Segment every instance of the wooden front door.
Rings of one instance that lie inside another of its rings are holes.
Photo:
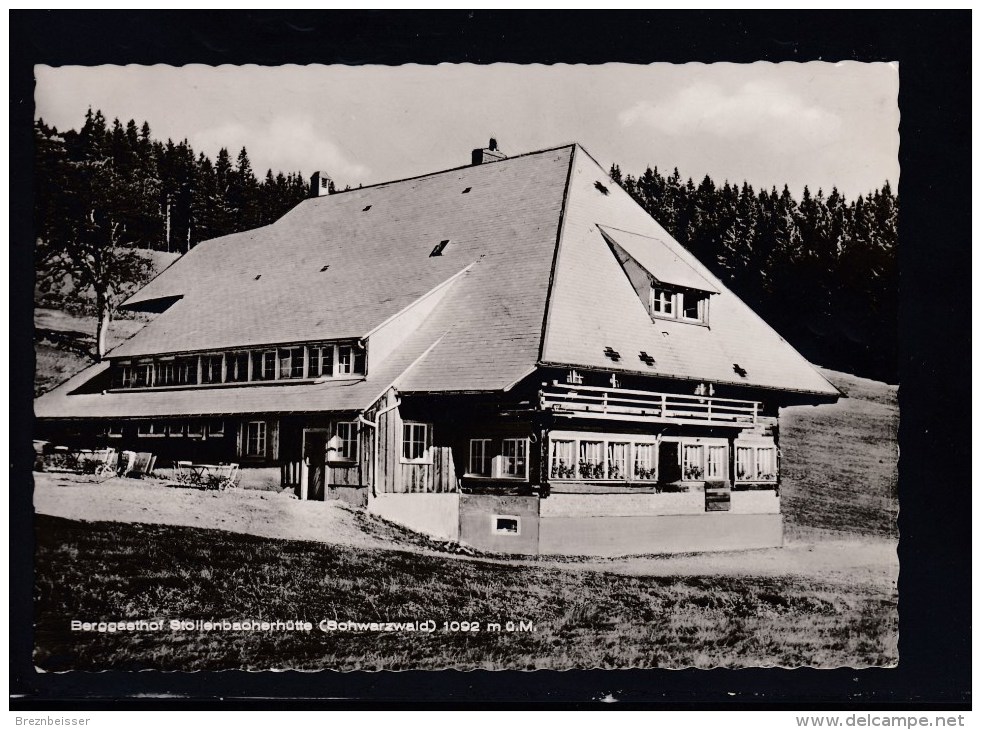
[[[326,431],[306,431],[304,435],[304,457],[306,464],[307,480],[307,499],[321,501],[325,500],[326,466],[326,448],[328,435]]]

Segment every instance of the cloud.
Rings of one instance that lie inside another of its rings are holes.
[[[676,136],[708,135],[733,141],[747,137],[761,137],[780,147],[803,143],[808,146],[827,144],[841,136],[842,120],[837,114],[804,101],[799,95],[778,84],[763,82],[749,82],[730,90],[711,83],[697,83],[683,89],[673,96],[659,102],[642,101],[622,111],[617,117],[624,128],[641,124],[667,135]]]
[[[196,133],[190,140],[193,147],[201,150],[213,157],[221,147],[227,147],[233,159],[245,145],[257,176],[262,177],[267,169],[286,172],[301,170],[308,175],[316,170],[324,170],[341,185],[349,184],[355,186],[371,172],[368,167],[353,160],[324,130],[317,127],[310,116],[274,116],[268,123],[252,125],[235,122],[227,122]]]

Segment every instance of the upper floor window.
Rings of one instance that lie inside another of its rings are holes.
[[[659,314],[666,316],[674,316],[674,306],[675,292],[661,287],[652,286],[651,291],[651,309],[652,313]]]
[[[153,365],[149,362],[136,364],[132,370],[132,387],[149,387],[153,381]]]
[[[304,347],[300,346],[299,347],[283,348],[279,348],[279,379],[298,379],[304,377],[305,365]]]
[[[658,283],[652,283],[650,297],[650,312],[654,317],[701,323],[708,323],[708,313],[709,293],[692,289],[683,289],[664,286]]]
[[[365,355],[364,351],[352,345],[337,345],[337,360],[336,375],[362,374],[365,372]]]
[[[185,386],[200,383],[204,385],[291,380],[317,379],[325,377],[360,377],[366,374],[366,350],[352,342],[340,344],[295,345],[276,348],[205,353],[200,355],[161,356],[133,361],[113,362],[110,372],[113,388],[136,388]]]
[[[309,376],[314,378],[323,377],[329,377],[333,375],[333,360],[335,345],[325,345],[323,346],[313,346],[309,347]]]
[[[174,360],[165,360],[157,363],[156,370],[155,384],[162,386],[171,385],[175,384],[176,378],[176,368]]]
[[[229,354],[226,358],[226,382],[244,382],[249,380],[249,356],[247,352],[237,352]]]
[[[202,383],[209,384],[222,383],[222,374],[224,362],[224,356],[220,355],[205,355],[201,357],[201,367]]]
[[[277,363],[277,352],[274,350],[262,350],[251,353],[252,363],[252,380],[257,381],[261,381],[274,380],[276,377]]]

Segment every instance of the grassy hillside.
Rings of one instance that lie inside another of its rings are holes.
[[[36,359],[35,376],[35,396],[42,394],[73,376],[95,361],[95,339],[97,324],[91,292],[73,292],[67,282],[61,290],[42,296],[38,292],[35,297],[34,335]],[[111,324],[108,336],[108,346],[112,348],[139,330],[146,323],[146,317],[136,314],[122,313]],[[158,251],[143,251],[152,264],[152,275],[157,274],[175,261],[179,255]]]
[[[815,530],[877,536],[897,537],[898,422],[899,418],[897,387],[825,369],[822,373],[846,395],[835,405],[787,408],[781,413],[782,505],[790,537],[809,537]]]
[[[57,309],[36,308],[34,315],[36,364],[35,369],[35,396],[40,395],[68,379],[95,362],[95,337],[97,322],[95,317],[71,314]],[[142,328],[146,322],[146,318],[126,318],[112,321],[107,339],[108,346],[112,348]]]
[[[37,516],[36,665],[45,670],[194,670],[295,668],[300,669],[539,669],[713,666],[887,666],[898,660],[895,586],[881,580],[800,578],[732,575],[652,577],[534,565],[510,565],[411,553],[271,539],[195,528],[112,523],[85,523]],[[70,631],[69,621],[122,621],[162,619],[310,621],[312,631],[217,631],[200,629],[107,633]],[[323,632],[317,626],[322,621],[434,621],[435,633],[397,631]],[[478,631],[457,631],[443,622],[478,621]],[[530,631],[507,631],[508,622],[530,622]]]

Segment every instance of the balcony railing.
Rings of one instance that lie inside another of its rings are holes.
[[[755,425],[759,416],[761,403],[754,401],[676,394],[567,384],[554,381],[545,385],[540,392],[540,407],[562,417],[647,422],[678,423],[746,427]]]

